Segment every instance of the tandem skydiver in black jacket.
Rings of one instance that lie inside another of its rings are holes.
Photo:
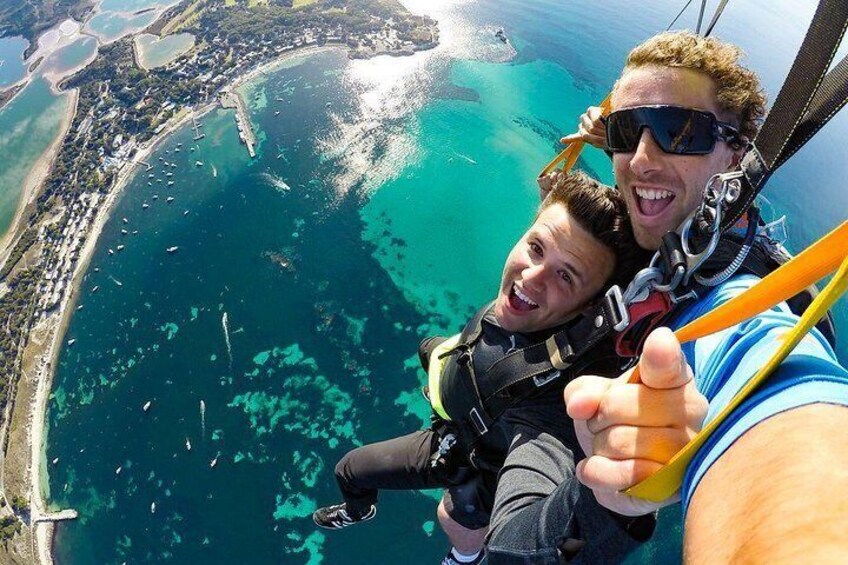
[[[430,378],[427,393],[433,408],[433,425],[428,429],[354,449],[341,458],[334,471],[345,502],[317,509],[312,518],[322,528],[339,529],[374,518],[379,489],[408,490],[446,488],[438,510],[439,520],[453,545],[443,565],[478,563],[483,559],[482,547],[494,501],[498,472],[513,449],[542,433],[553,434],[573,450],[575,459],[582,457],[571,420],[566,417],[561,394],[567,381],[591,367],[593,374],[619,374],[622,365],[612,349],[596,348],[564,372],[553,370],[516,379],[516,371],[495,369],[510,353],[540,344],[571,322],[596,299],[601,299],[614,274],[626,281],[645,259],[635,246],[624,203],[616,192],[580,173],[559,176],[542,203],[534,223],[514,247],[506,261],[497,299],[479,310],[458,337],[425,339],[418,352]],[[621,521],[598,505],[587,490],[585,499],[575,504],[575,530],[581,522],[592,536],[604,537],[609,559],[617,559],[635,545]],[[620,543],[606,543],[620,537]]]

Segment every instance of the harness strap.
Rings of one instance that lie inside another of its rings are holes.
[[[848,64],[844,60],[829,73],[828,70],[848,25],[848,3],[843,0],[821,0],[794,62],[769,114],[741,165],[746,185],[741,197],[733,203],[722,221],[721,231],[729,229],[749,207],[773,172],[808,141],[848,100]]]
[[[781,346],[717,416],[662,468],[643,481],[624,491],[629,495],[657,502],[665,500],[679,490],[687,466],[698,450],[731,412],[753,393],[770,375],[809,331],[848,288],[848,220],[834,230],[750,288],[717,308],[677,330],[675,334],[682,344],[730,327],[771,308],[795,295],[839,268],[837,274],[814,300],[794,327],[781,338]],[[639,382],[638,367],[631,373],[630,382]]]

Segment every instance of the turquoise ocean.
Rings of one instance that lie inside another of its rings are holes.
[[[434,519],[438,493],[383,493],[375,521],[343,532],[317,532],[310,519],[311,510],[339,499],[333,476],[334,463],[352,447],[419,429],[427,419],[415,351],[422,336],[457,330],[475,307],[495,295],[504,257],[531,219],[537,203],[536,175],[587,106],[600,100],[613,83],[630,46],[664,28],[682,6],[681,2],[568,2],[512,0],[480,2],[415,0],[410,7],[438,18],[443,40],[440,48],[411,58],[350,61],[337,49],[293,60],[241,87],[261,143],[253,161],[237,140],[232,111],[214,110],[202,118],[206,138],[196,143],[188,127],[163,141],[151,157],[152,171],[139,170],[111,214],[83,283],[66,339],[76,341],[62,350],[48,412],[49,433],[43,461],[51,505],[78,509],[80,520],[59,526],[55,547],[58,563],[286,563],[296,564],[437,563],[448,546]],[[767,190],[774,216],[788,215],[788,247],[796,252],[846,218],[848,195],[841,184],[848,174],[841,149],[848,122],[841,115],[772,180]],[[799,3],[790,18],[763,1],[732,3],[715,33],[743,45],[774,98],[813,7]],[[674,562],[680,559],[679,509],[671,508],[663,514],[661,532],[631,561]],[[592,150],[581,165],[608,183],[612,180],[608,157]],[[838,306],[838,324],[848,330],[845,301]],[[503,45],[493,35],[502,26],[511,40]],[[679,25],[694,25],[694,7]]]

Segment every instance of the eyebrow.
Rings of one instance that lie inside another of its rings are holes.
[[[565,270],[572,278],[577,280],[584,287],[586,282],[582,273],[577,270],[566,258],[562,263],[563,270]],[[556,237],[553,231],[549,225],[545,223],[540,224],[548,231],[548,235],[551,240],[556,241]],[[565,254],[571,255],[575,254],[567,250]]]

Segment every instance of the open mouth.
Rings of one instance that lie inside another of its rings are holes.
[[[508,299],[510,307],[519,312],[528,312],[538,308],[540,306],[527,296],[523,294],[516,284],[513,284],[508,296]]]
[[[670,191],[659,189],[652,189],[638,187],[634,189],[636,196],[637,205],[641,214],[645,216],[656,216],[665,211],[674,199],[675,195]]]

